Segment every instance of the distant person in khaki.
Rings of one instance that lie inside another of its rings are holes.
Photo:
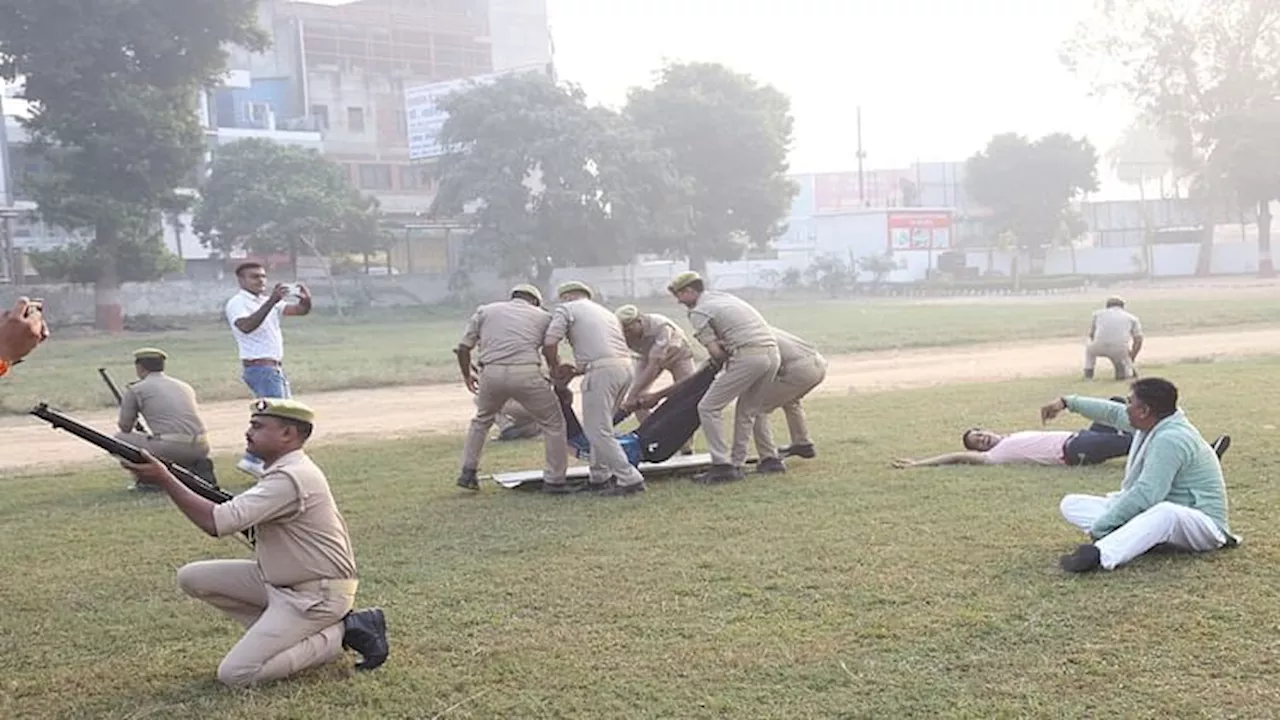
[[[624,407],[636,404],[637,399],[647,391],[664,371],[671,375],[672,383],[677,383],[695,373],[694,355],[689,341],[683,330],[671,319],[658,313],[641,313],[635,305],[625,305],[615,312],[622,326],[628,347],[639,356],[634,380],[624,402]],[[643,422],[650,412],[642,407],[637,407],[635,414],[638,421]],[[684,454],[691,454],[692,446],[690,442],[681,449]]]
[[[540,353],[551,316],[542,306],[542,293],[531,285],[518,285],[510,291],[509,299],[480,306],[469,320],[456,352],[460,370],[467,389],[475,395],[476,410],[465,441],[457,485],[468,490],[479,490],[477,470],[485,442],[496,417],[512,399],[533,416],[542,432],[545,456],[544,487],[564,486],[568,462],[565,420],[555,393],[542,368]],[[476,365],[480,371],[479,379],[472,372],[472,350],[477,351]]]
[[[580,391],[582,396],[582,427],[590,447],[589,480],[585,487],[581,484],[553,486],[549,491],[572,492],[584,489],[597,490],[605,496],[619,496],[642,492],[646,489],[643,476],[628,460],[614,433],[613,417],[620,408],[634,378],[631,356],[621,325],[614,313],[592,300],[592,290],[582,282],[565,282],[557,290],[560,302],[553,313],[544,341],[544,356],[562,381],[575,374],[583,375]],[[571,346],[576,367],[560,364],[558,345],[566,338]]]
[[[210,451],[205,425],[199,414],[196,394],[190,385],[166,373],[167,354],[158,348],[142,348],[134,352],[135,368],[139,380],[129,384],[122,390],[118,419],[119,432],[115,437],[149,452],[159,458],[183,466],[208,480],[212,465],[208,458]],[[137,431],[139,417],[144,418],[149,432]],[[134,489],[143,490],[149,486],[139,485]]]
[[[13,366],[19,363],[40,344],[49,337],[49,331],[43,315],[43,301],[33,301],[26,297],[19,297],[13,308],[0,314],[0,377],[6,375]]]
[[[816,451],[808,430],[807,421],[801,400],[826,379],[827,362],[812,344],[802,338],[772,326],[780,351],[780,365],[775,381],[767,385],[761,402],[762,410],[754,425],[755,444],[759,453],[773,444],[769,415],[780,408],[785,416],[790,436],[790,445],[777,451],[784,457],[793,456],[809,459],[816,458]],[[781,461],[774,457],[766,459],[762,453],[757,465],[757,472],[777,472],[785,469]]]
[[[356,669],[371,670],[384,663],[389,652],[382,609],[353,610],[358,581],[347,525],[335,502],[324,472],[308,457],[303,446],[313,432],[314,412],[294,400],[261,398],[252,404],[246,448],[264,461],[264,471],[252,488],[219,505],[192,492],[150,455],[146,464],[121,463],[139,482],[159,486],[194,524],[213,537],[228,537],[253,527],[255,539],[254,559],[196,561],[179,568],[176,581],[185,594],[212,605],[243,625],[247,631],[222,660],[216,675],[221,683],[236,688],[285,678],[338,658],[345,647],[362,655]]]
[[[1093,379],[1097,358],[1107,358],[1113,364],[1116,381],[1136,377],[1134,363],[1143,346],[1143,334],[1139,319],[1125,309],[1125,303],[1121,298],[1113,297],[1107,300],[1106,307],[1093,313],[1088,345],[1086,349],[1084,372],[1084,379]]]
[[[774,381],[780,365],[779,347],[773,331],[760,313],[748,303],[728,293],[706,290],[703,279],[697,272],[686,272],[674,277],[667,289],[687,308],[696,339],[706,348],[713,359],[724,364],[724,370],[716,378],[698,405],[700,421],[712,458],[712,466],[707,473],[695,477],[698,481],[711,483],[742,479],[749,441],[757,416],[761,413],[767,387]],[[723,409],[736,400],[732,446],[726,444],[722,418]],[[776,451],[771,447],[758,449],[762,458]]]

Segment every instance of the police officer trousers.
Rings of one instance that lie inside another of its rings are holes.
[[[344,632],[343,619],[353,607],[357,580],[318,580],[287,588],[270,585],[264,581],[257,563],[251,560],[212,560],[189,563],[177,572],[178,585],[186,595],[212,605],[242,624],[248,630],[222,660],[217,671],[218,681],[232,687],[242,687],[288,677],[309,668],[329,662],[341,655]]]
[[[476,413],[470,424],[464,445],[461,469],[477,469],[487,436],[497,416],[509,401],[515,400],[535,419],[543,435],[545,460],[543,482],[563,482],[567,471],[568,455],[566,444],[565,420],[560,408],[560,403],[549,380],[543,375],[540,364],[485,365],[481,372],[478,391],[475,398]]]
[[[698,405],[698,412],[713,465],[744,466],[755,419],[760,412],[764,392],[775,379],[780,363],[778,347],[740,347],[728,360],[723,371],[715,380]],[[722,418],[722,410],[736,400],[732,449],[726,444]],[[758,447],[757,452],[770,452]]]
[[[115,438],[145,450],[160,459],[189,468],[196,462],[209,457],[210,447],[206,439],[169,438],[153,436],[135,432],[131,433],[118,433]]]
[[[753,427],[754,440],[760,459],[777,456],[772,436],[769,414],[781,407],[786,419],[792,446],[812,444],[801,400],[826,379],[827,362],[819,353],[803,361],[790,364],[777,375],[775,381],[765,388],[761,402],[761,413],[756,417]]]

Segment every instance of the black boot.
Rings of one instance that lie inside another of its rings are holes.
[[[476,468],[463,468],[456,482],[459,487],[469,490],[475,491],[479,491],[479,485]]]
[[[362,660],[354,666],[358,670],[372,670],[383,664],[387,658],[389,650],[384,613],[379,607],[349,612],[343,620],[344,628],[343,647],[352,650],[361,656]]]
[[[806,459],[812,459],[816,457],[816,449],[812,443],[792,445],[779,449],[780,457],[798,457]]]
[[[1100,552],[1096,545],[1090,544],[1082,544],[1071,554],[1061,556],[1059,560],[1060,567],[1065,571],[1073,573],[1086,573],[1100,568]]]
[[[768,457],[759,460],[756,466],[756,473],[761,474],[779,474],[787,472],[784,462],[780,458],[774,457]]]

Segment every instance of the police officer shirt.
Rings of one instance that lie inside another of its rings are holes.
[[[578,299],[558,305],[552,315],[552,320],[544,338],[547,344],[556,343],[567,337],[573,350],[573,356],[579,367],[585,368],[592,363],[616,359],[628,360],[631,356],[621,325],[615,314],[596,302],[588,299]]]
[[[705,291],[699,298],[696,306],[689,310],[689,318],[698,341],[705,345],[717,340],[725,350],[730,353],[747,348],[776,348],[778,344],[769,325],[760,313],[748,303],[731,294],[714,291]]]
[[[280,587],[288,587],[305,582],[324,579],[356,579],[356,566],[347,526],[333,498],[324,472],[301,450],[296,450],[273,462],[253,487],[214,508],[215,530],[219,538],[255,527],[255,557],[266,583]]]
[[[198,438],[205,435],[206,428],[199,415],[196,394],[189,384],[160,372],[151,372],[145,377],[127,386],[121,394],[121,403],[118,424],[122,432],[132,432],[139,413],[144,416],[152,433],[163,438]]]
[[[540,365],[544,335],[551,321],[551,315],[543,309],[520,299],[513,299],[480,306],[468,321],[460,344],[469,348],[479,347],[479,365]]]

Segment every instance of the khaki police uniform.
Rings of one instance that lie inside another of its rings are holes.
[[[1106,358],[1113,364],[1116,380],[1122,380],[1134,376],[1134,366],[1129,354],[1131,339],[1142,337],[1143,332],[1139,319],[1122,307],[1111,307],[1095,311],[1092,318],[1093,328],[1093,338],[1086,348],[1084,370],[1090,374],[1095,368],[1098,357]]]
[[[460,345],[478,350],[477,363],[480,369],[479,387],[475,399],[476,413],[470,424],[463,451],[461,464],[463,472],[476,470],[488,434],[497,416],[509,401],[515,400],[532,415],[541,429],[544,443],[544,482],[563,482],[568,464],[565,420],[551,383],[542,369],[541,353],[544,337],[552,316],[543,309],[520,297],[480,306],[468,321]]]
[[[774,382],[767,386],[761,399],[761,413],[757,416],[754,426],[754,440],[761,458],[778,456],[773,443],[769,414],[781,407],[789,429],[791,446],[812,445],[801,400],[826,378],[827,362],[814,346],[795,335],[773,327],[773,332],[778,344],[780,355],[780,365]],[[771,448],[772,452],[766,456],[764,448]]]
[[[615,435],[613,417],[620,408],[634,376],[630,354],[621,325],[614,313],[590,299],[579,299],[563,303],[556,307],[545,336],[545,344],[558,343],[567,338],[572,348],[576,366],[584,375],[581,385],[582,405],[582,426],[590,447],[590,482],[597,485],[606,483],[613,477],[621,488],[643,483],[644,477],[628,461]]]
[[[779,348],[771,328],[760,313],[748,303],[728,293],[706,290],[700,296],[695,306],[688,311],[696,339],[705,346],[717,341],[729,356],[723,371],[716,378],[698,405],[700,420],[714,465],[731,465],[737,468],[744,466],[756,416],[761,413],[764,393],[777,374],[780,363]],[[736,400],[732,446],[726,444],[721,411]],[[759,453],[773,452],[772,448],[756,447]]]
[[[189,563],[178,570],[177,581],[183,593],[212,605],[242,624],[248,630],[222,660],[217,673],[219,681],[234,688],[284,678],[337,658],[343,652],[344,618],[353,607],[358,581],[347,525],[333,498],[325,474],[301,448],[272,462],[252,488],[213,508],[217,537],[225,537],[255,527],[255,544],[253,560],[212,560]],[[310,421],[311,411],[290,401],[260,400],[255,405],[260,413]]]
[[[158,458],[186,467],[208,457],[210,450],[204,423],[199,415],[196,394],[189,384],[160,372],[149,372],[145,377],[126,386],[122,391],[116,438],[146,450]],[[140,415],[146,420],[151,434],[135,432],[134,427]]]
[[[671,374],[673,383],[677,383],[694,374],[695,370],[694,357],[689,341],[683,330],[671,318],[655,313],[646,313],[637,315],[636,322],[640,325],[638,333],[626,336],[629,348],[639,356],[635,369],[637,379],[652,365]],[[651,412],[646,409],[639,409],[634,413],[641,423]],[[633,386],[629,393],[633,396],[645,392],[649,387]]]

